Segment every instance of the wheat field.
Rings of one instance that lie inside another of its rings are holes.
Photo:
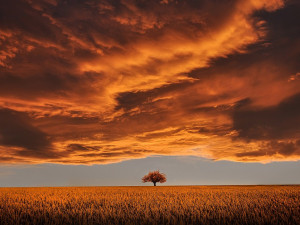
[[[9,225],[16,224],[138,224],[300,224],[300,186],[165,186],[161,187],[68,187],[22,188],[0,188],[0,223]]]

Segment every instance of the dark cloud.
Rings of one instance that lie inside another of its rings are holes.
[[[237,153],[236,156],[239,157],[260,157],[264,156],[268,157],[269,156],[273,156],[277,154],[285,156],[298,155],[300,155],[300,148],[299,144],[296,144],[300,141],[299,140],[295,142],[291,141],[285,142],[274,141],[268,142],[262,146],[260,150],[245,152]]]
[[[12,147],[21,147],[22,150],[17,152],[18,155],[22,155],[24,156],[28,155],[36,157],[53,157],[52,154],[54,152],[49,152],[51,147],[51,142],[47,134],[43,132],[29,123],[29,118],[23,113],[21,113],[7,109],[0,109],[0,145]]]
[[[28,69],[23,71],[18,68],[18,71],[2,72],[0,79],[0,93],[2,96],[15,97],[26,99],[35,99],[40,98],[41,94],[45,97],[54,98],[58,96],[62,98],[70,98],[78,96],[80,92],[84,92],[86,94],[93,92],[94,91],[86,87],[95,80],[95,74],[84,74],[80,77],[73,73],[72,74],[58,70],[52,68],[46,71],[44,71],[48,66],[41,64],[41,66],[42,67],[36,66],[33,70]],[[78,94],[75,94],[77,90]]]
[[[297,18],[300,12],[300,3],[296,1],[287,1],[287,5],[283,8],[275,12],[271,13],[267,13],[262,11],[257,14],[258,17],[266,22],[266,28],[268,32],[266,39],[265,37],[264,43],[270,43],[269,47],[265,48],[260,51],[261,54],[255,54],[262,59],[265,57],[272,60],[272,62],[278,64],[287,70],[288,73],[282,75],[288,76],[297,73],[299,70],[300,45],[300,22]]]
[[[239,137],[248,140],[267,140],[272,139],[293,138],[297,138],[300,134],[299,126],[300,128],[300,93],[282,101],[278,106],[267,107],[262,109],[239,109],[234,112],[233,117],[233,128],[239,132]]]
[[[80,144],[70,144],[67,146],[67,150],[70,152],[87,152],[95,150],[99,150],[99,147],[93,146],[88,146]]]
[[[171,95],[179,90],[182,91],[186,88],[192,85],[194,83],[185,81],[185,82],[176,83],[167,85],[164,85],[158,88],[155,88],[147,91],[127,92],[119,93],[116,99],[118,103],[116,107],[117,110],[122,109],[128,110],[132,109],[136,107],[142,107],[144,103],[145,104],[153,103],[153,102],[165,97],[166,96]]]
[[[50,41],[54,43],[57,43],[61,37],[59,37],[60,31],[56,26],[54,26],[48,18],[44,17],[42,12],[36,9],[32,8],[30,4],[25,1],[12,0],[10,1],[0,1],[0,23],[1,29],[12,31],[18,33],[20,37],[29,36],[34,38],[40,41]]]

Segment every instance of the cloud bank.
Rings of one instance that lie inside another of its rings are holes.
[[[102,164],[155,155],[189,155],[205,157],[216,160],[249,161],[300,160],[300,94],[299,90],[300,78],[300,41],[299,21],[300,5],[297,1],[269,0],[223,0],[219,1],[203,0],[178,0],[160,1],[126,0],[100,1],[13,0],[0,2],[0,163],[31,163]]]

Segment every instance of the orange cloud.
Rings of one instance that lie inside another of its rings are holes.
[[[67,2],[44,0],[34,2],[13,0],[6,4],[2,3],[0,13],[4,15],[0,21],[0,151],[0,161],[4,163],[41,163],[46,162],[80,164],[108,163],[156,155],[190,155],[206,157],[214,160],[253,161],[267,162],[275,160],[300,160],[299,108],[299,61],[299,33],[295,32],[297,25],[296,20],[300,7],[298,3],[279,0],[266,1],[248,0],[220,1],[216,3],[208,0],[198,1],[143,1],[134,0]]]

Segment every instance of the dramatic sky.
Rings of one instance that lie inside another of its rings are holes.
[[[278,161],[293,161],[299,165],[300,151],[300,1],[294,0],[83,0],[0,0],[0,165],[55,165],[61,167],[68,166],[58,164],[87,165],[118,163],[126,167],[125,160],[148,158],[155,161],[151,156],[160,157],[161,164],[169,163],[173,156],[189,159],[197,156],[204,160],[217,161],[257,165]]]

